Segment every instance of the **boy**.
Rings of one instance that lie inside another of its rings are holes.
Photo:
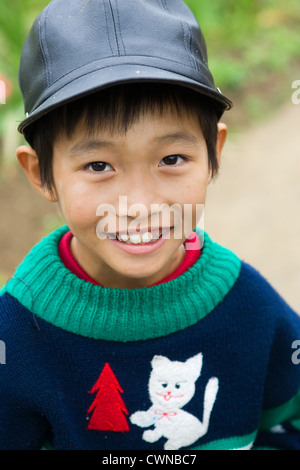
[[[7,359],[1,370],[0,445],[2,449],[39,449],[48,441],[53,449],[113,450],[244,449],[259,448],[300,449],[299,427],[300,411],[300,371],[297,358],[297,342],[300,338],[300,319],[258,273],[231,252],[215,243],[197,227],[209,182],[217,171],[226,137],[226,127],[218,121],[231,103],[215,86],[207,65],[205,43],[194,17],[181,0],[72,0],[53,0],[35,22],[23,50],[20,69],[20,81],[25,103],[26,119],[18,126],[30,145],[18,148],[17,156],[32,185],[50,201],[57,201],[67,225],[44,238],[26,257],[2,291],[0,299],[1,324],[0,339],[5,342]]]

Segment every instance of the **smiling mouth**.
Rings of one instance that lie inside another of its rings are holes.
[[[143,233],[141,232],[136,232],[131,234],[125,233],[108,234],[108,238],[115,239],[126,244],[141,245],[154,243],[162,238],[169,238],[170,232],[172,228],[168,227],[167,228],[163,228],[151,232],[149,231]]]

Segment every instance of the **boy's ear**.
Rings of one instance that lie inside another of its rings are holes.
[[[220,166],[221,161],[222,153],[223,148],[226,141],[227,135],[227,128],[226,124],[222,123],[218,123],[218,134],[217,139],[216,154],[219,166]]]
[[[227,136],[227,128],[226,124],[222,123],[218,123],[217,125],[218,129],[217,139],[216,148],[216,155],[218,163],[219,168],[221,163],[222,152]],[[212,171],[210,168],[208,179],[208,183],[209,185],[212,180]]]
[[[40,192],[45,198],[51,202],[56,202],[57,200],[55,193],[50,192],[49,189],[42,185],[41,181],[39,161],[36,152],[29,146],[24,146],[19,147],[16,152],[17,157],[20,164],[24,170],[32,186]]]

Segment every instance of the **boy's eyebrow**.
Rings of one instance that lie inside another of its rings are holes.
[[[194,144],[194,145],[199,144],[199,139],[198,141],[197,137],[186,131],[179,131],[160,136],[155,139],[156,142],[161,143],[165,142],[170,141],[171,143],[175,141],[182,141]]]
[[[86,140],[75,144],[70,150],[69,153],[71,156],[75,158],[91,151],[98,150],[103,148],[114,147],[117,145],[112,141],[106,140]],[[194,144],[195,145],[199,143],[197,137],[186,131],[180,131],[166,134],[157,137],[152,141],[157,144],[161,144],[165,142],[171,142],[182,141]]]
[[[86,140],[75,144],[69,151],[70,155],[76,157],[94,150],[98,150],[102,148],[106,148],[110,146],[113,146],[113,142],[106,141],[102,140]]]

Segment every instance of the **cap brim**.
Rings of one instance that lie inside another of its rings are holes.
[[[38,119],[52,110],[62,105],[87,95],[105,88],[122,84],[140,82],[142,81],[155,83],[155,82],[175,84],[190,88],[212,99],[217,105],[220,110],[220,118],[225,110],[229,110],[233,105],[231,101],[221,93],[218,89],[214,89],[188,77],[172,72],[149,66],[129,64],[121,64],[95,70],[86,74],[83,74],[73,80],[59,86],[56,82],[47,91],[48,97],[39,105],[22,121],[18,127],[19,133],[26,134],[26,128]]]

